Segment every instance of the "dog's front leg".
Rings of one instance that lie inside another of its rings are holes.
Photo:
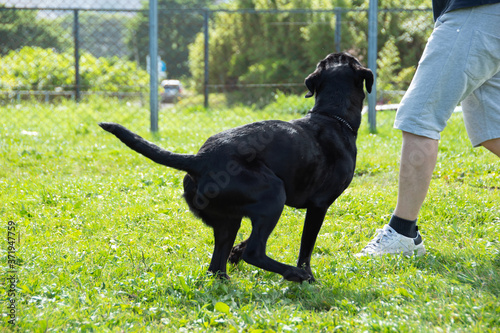
[[[328,207],[309,207],[307,211],[302,235],[301,244],[297,266],[298,267],[303,269],[309,273],[313,277],[308,282],[315,282],[312,271],[311,272],[310,262],[316,239],[320,229],[323,223]]]

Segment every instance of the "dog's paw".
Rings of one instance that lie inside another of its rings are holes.
[[[301,283],[305,281],[312,283],[316,281],[313,275],[302,269],[297,268],[293,268],[293,269],[288,270],[283,274],[283,278],[288,281],[297,282]]]
[[[311,284],[315,283],[317,282],[313,275],[310,275],[310,278],[307,280],[306,281]]]
[[[208,271],[207,274],[208,276],[213,277],[219,280],[224,281],[229,281],[230,279],[229,275],[225,272],[222,272],[218,271],[214,273],[215,272]]]
[[[241,257],[243,253],[243,251],[238,251],[238,249],[233,248],[228,258],[229,263],[234,264],[232,265],[237,265],[241,259]]]
[[[308,275],[309,273],[310,278],[308,280],[304,280],[312,284],[316,282],[316,280],[313,275],[311,268],[309,265],[303,264],[305,265],[299,266],[297,266],[298,268],[304,270]]]
[[[247,243],[247,241],[244,241],[239,244],[233,247],[228,258],[228,261],[232,264],[236,266],[241,259],[241,258],[245,250]]]

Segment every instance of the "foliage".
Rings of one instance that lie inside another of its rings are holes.
[[[68,42],[63,38],[64,34],[60,26],[52,24],[51,20],[37,18],[38,11],[32,10],[18,10],[10,8],[5,8],[5,5],[0,4],[0,56],[6,54],[11,50],[17,50],[25,46],[36,46],[44,48],[52,48],[61,51],[68,47]]]
[[[207,7],[213,0],[158,0],[158,7],[159,24],[158,29],[158,44],[159,48],[158,53],[167,66],[167,77],[177,79],[185,76],[189,76],[188,55],[188,46],[194,39],[197,33],[200,32],[203,26],[203,16],[197,12],[183,11],[176,11],[171,9],[198,9]],[[134,19],[130,29],[127,44],[132,53],[135,60],[140,62],[141,66],[146,67],[146,60],[149,50],[149,21],[148,2],[144,2],[143,7],[144,11],[138,13]]]
[[[238,107],[231,109],[165,109],[160,112],[160,134],[148,133],[148,110],[137,105],[105,99],[49,104],[22,103],[0,107],[0,222],[5,235],[0,248],[3,277],[7,272],[7,221],[15,221],[19,238],[16,301],[18,321],[12,331],[33,332],[57,331],[246,332],[496,332],[500,326],[500,229],[498,159],[484,150],[470,147],[460,113],[454,113],[443,133],[434,179],[418,222],[429,254],[421,258],[388,257],[359,259],[354,256],[388,219],[396,202],[398,158],[401,144],[401,134],[392,128],[394,112],[377,113],[378,134],[369,134],[365,116],[358,138],[358,159],[356,175],[351,185],[329,210],[314,251],[311,265],[319,283],[298,285],[244,263],[230,269],[231,281],[221,282],[205,276],[213,245],[212,231],[190,213],[182,198],[182,173],[153,163],[132,151],[97,126],[97,121],[117,121],[164,147],[180,153],[194,153],[209,135],[253,121],[268,119],[290,120],[299,116],[293,112],[294,98],[281,95],[272,109],[261,110]],[[267,251],[271,257],[291,264],[296,261],[305,212],[287,207],[268,243]],[[238,242],[250,233],[250,222],[244,220]],[[0,295],[6,295],[7,284],[0,284]],[[6,314],[7,298],[3,296],[1,306]]]
[[[226,93],[229,104],[247,101],[263,105],[271,100],[277,90],[289,93],[302,93],[305,74],[311,72],[317,62],[327,54],[334,51],[334,35],[337,24],[334,12],[292,13],[262,12],[258,14],[252,13],[214,12],[210,16],[209,51],[211,93]],[[229,9],[282,10],[297,9],[332,10],[339,7],[345,10],[341,16],[341,49],[351,52],[366,64],[367,46],[367,9],[370,0],[278,0],[274,1],[258,0],[238,0],[227,2],[208,0],[159,0],[159,55],[167,63],[168,78],[179,78],[190,85],[191,81],[198,92],[202,92],[204,72],[204,42],[202,30],[203,16],[199,9],[217,4],[217,8]],[[408,2],[400,0],[383,0],[378,2],[380,10],[378,20],[379,74],[378,85],[388,90],[405,90],[409,83],[432,26],[431,12],[389,11],[384,10],[408,6]],[[80,47],[85,59],[87,53],[101,60],[105,57],[121,70],[119,64],[127,63],[111,60],[111,55],[132,60],[144,69],[149,48],[147,1],[142,4],[144,10],[132,14],[80,11]],[[0,13],[0,54],[6,55],[9,50],[19,50],[24,46],[52,48],[59,54],[71,53],[73,15],[58,13],[56,19],[34,10],[17,10],[2,7]],[[55,78],[44,69],[35,83],[19,79],[20,85],[31,86],[53,87],[75,85],[68,80],[73,74],[69,66],[54,72],[66,72]],[[99,90],[107,82],[113,92],[118,85],[128,86],[137,81],[114,69],[102,77]],[[412,1],[412,8],[430,8],[430,0]],[[97,80],[82,78],[83,89],[92,89]],[[9,81],[13,78],[2,78],[3,86]],[[60,64],[69,64],[67,59]]]
[[[303,116],[310,110],[311,110],[314,104],[314,100],[309,98],[305,98],[304,95],[290,95],[279,91],[274,94],[274,98],[272,102],[265,106],[264,112],[268,112],[272,114],[278,114],[282,113],[287,114],[293,114],[297,117]]]
[[[53,90],[57,88],[68,90],[74,90],[74,55],[68,52],[58,53],[52,49],[44,49],[37,47],[25,47],[18,51],[11,51],[0,59],[0,90]],[[82,53],[80,59],[80,82],[82,91],[116,91],[126,92],[143,90],[148,84],[149,77],[145,70],[139,69],[135,63],[115,57],[106,58],[102,57],[97,58],[88,53]]]
[[[121,57],[129,57],[134,58],[135,54],[131,57],[132,51],[127,48],[127,36],[133,20],[130,14],[122,13],[90,12],[84,11],[80,11],[78,16],[79,30],[79,40],[80,50],[91,54],[96,57],[110,57],[114,56]],[[73,31],[74,17],[72,13],[60,17],[54,20],[52,25],[59,26],[69,33]]]
[[[395,43],[395,37],[390,37],[386,42],[382,48],[378,55],[377,64],[378,71],[377,72],[377,78],[378,82],[377,89],[386,90],[394,90],[398,88],[401,83],[397,74],[401,67],[401,60],[399,55],[399,51]],[[411,69],[414,67],[408,67]],[[407,73],[405,71],[401,73]]]
[[[221,12],[211,21],[210,34],[209,56],[211,84],[223,85],[226,91],[234,90],[236,84],[282,83],[295,83],[304,81],[303,73],[314,70],[314,64],[332,49],[325,50],[325,45],[332,45],[333,39],[319,48],[311,48],[306,41],[311,32],[302,29],[308,25],[304,22],[313,20],[317,23],[330,24],[330,19],[327,15],[315,14],[288,14],[262,13],[258,15],[251,13],[238,14]],[[312,6],[310,2],[300,1],[279,1],[271,2],[247,0],[232,2],[229,9],[251,9],[260,10],[277,9],[308,8]],[[196,82],[204,82],[200,79],[203,72],[195,65],[200,63],[203,58],[203,36],[199,34],[195,42],[190,47],[190,56],[191,70]],[[321,43],[325,38],[319,38]],[[322,37],[327,37],[323,32]]]
[[[223,86],[225,91],[237,90],[239,85],[254,84],[282,84],[302,82],[306,73],[314,69],[313,65],[329,53],[334,51],[335,16],[331,13],[258,13],[260,14],[223,12],[215,16],[210,26],[209,56],[211,85]],[[387,0],[380,3],[378,44],[379,50],[379,58],[386,62],[380,62],[382,73],[380,85],[389,89],[405,89],[410,82],[411,72],[415,67],[432,28],[432,19],[430,11],[414,12],[399,12],[383,11],[384,8],[402,8],[407,4],[397,0]],[[227,5],[229,9],[284,10],[295,8],[308,9],[333,9],[339,7],[358,10],[345,12],[342,16],[341,27],[341,49],[349,51],[366,63],[368,22],[366,10],[370,1],[326,1],[320,0],[312,2],[299,0],[289,1],[276,1],[238,0]],[[204,71],[199,65],[203,60],[203,35],[199,34],[190,48],[190,56],[191,71],[198,90],[201,91]],[[419,7],[430,8],[430,1],[420,0],[412,3],[413,8]],[[298,92],[294,87],[287,90]],[[404,75],[398,75],[402,71]]]

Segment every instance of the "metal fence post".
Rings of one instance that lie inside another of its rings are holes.
[[[78,10],[74,10],[74,20],[73,24],[74,42],[74,47],[75,69],[75,99],[77,102],[80,101],[80,78],[79,59],[80,61],[79,52],[79,12]]]
[[[150,129],[153,133],[158,131],[158,60],[158,5],[157,0],[149,0],[149,43],[150,65]]]
[[[204,20],[204,107],[208,109],[209,103],[209,86],[208,88],[209,80],[209,24],[209,9],[205,9],[203,12]]]
[[[372,87],[372,93],[369,94],[368,99],[368,117],[370,132],[376,132],[376,112],[377,90],[377,84],[376,86],[377,78],[377,62],[376,64],[377,56],[377,20],[378,4],[378,0],[370,0],[369,6],[368,21],[369,21],[368,28],[368,66],[372,71],[374,75],[374,83]]]
[[[341,52],[341,21],[342,9],[340,8],[335,8],[335,21],[336,19],[335,26],[335,49],[337,53]]]

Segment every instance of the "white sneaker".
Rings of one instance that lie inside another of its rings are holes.
[[[425,249],[421,235],[417,232],[417,237],[415,238],[406,237],[396,232],[393,228],[386,224],[382,229],[378,229],[375,236],[365,247],[361,252],[355,255],[358,257],[370,255],[375,256],[380,256],[386,254],[399,254],[401,253],[406,256],[413,256],[411,255],[421,256],[425,254]]]

